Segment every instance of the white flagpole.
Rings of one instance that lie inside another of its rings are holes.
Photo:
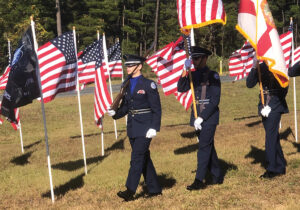
[[[293,77],[293,81],[294,103],[294,112],[295,128],[295,137],[297,143],[298,141],[298,137],[297,120],[297,111],[296,94],[296,84],[295,77]],[[292,45],[291,66],[295,65],[294,64],[294,33],[292,30]],[[293,18],[291,17],[290,21],[290,25],[293,25]]]
[[[101,117],[101,148],[102,156],[104,156],[104,151],[105,153],[104,148],[104,136],[103,125],[103,121]],[[98,29],[97,31],[97,38],[98,42],[100,38],[100,34]]]
[[[11,63],[11,48],[10,39],[8,39],[8,50],[9,62],[9,66]]]
[[[76,87],[78,99],[79,112],[80,120],[82,143],[83,157],[84,161],[85,173],[87,175],[86,155],[85,148],[84,134],[83,130],[82,115],[81,108],[80,91],[78,75],[77,74],[76,79],[77,87]],[[78,74],[78,65],[77,50],[76,37],[75,26],[73,26],[73,30],[74,44],[76,59],[76,71]]]
[[[110,74],[110,72],[108,60],[107,50],[106,43],[105,33],[103,33],[103,48],[104,56],[106,67],[108,73],[109,79],[110,93],[112,101],[113,101],[112,88]],[[116,120],[114,120],[114,124],[115,136],[116,140],[118,138],[116,124]]]
[[[41,82],[39,65],[37,65],[37,70],[36,72],[38,80],[40,92],[41,104],[43,118],[44,124],[45,140],[46,148],[47,160],[49,176],[50,186],[51,196],[52,202],[53,204],[55,199],[54,196],[53,186],[51,169],[50,156],[49,147],[48,143],[48,139],[46,123],[46,118],[45,114],[44,101],[43,97],[42,90]],[[31,15],[31,25],[33,38],[34,46],[35,53],[37,54],[38,45],[36,39],[35,28],[33,18]]]

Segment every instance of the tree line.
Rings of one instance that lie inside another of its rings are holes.
[[[71,30],[75,25],[79,50],[83,49],[97,38],[97,31],[106,35],[108,46],[115,42],[117,38],[121,41],[123,53],[137,53],[142,55],[149,49],[151,45],[155,45],[153,51],[157,50],[172,41],[176,41],[181,34],[179,27],[177,15],[176,0],[83,0],[79,1],[67,0],[0,0],[0,70],[1,73],[8,63],[8,44],[7,40],[10,39],[14,51],[21,35],[30,24],[30,16],[33,15],[36,23],[37,38],[40,46],[55,37],[59,34]],[[197,29],[195,31],[196,44],[210,49],[216,59],[228,59],[232,52],[241,47],[245,39],[235,30],[239,6],[239,1],[233,0],[223,0],[227,17],[227,24],[223,26],[219,24],[215,24]],[[286,32],[289,26],[290,16],[294,18],[294,24],[295,44],[297,47],[300,43],[300,33],[299,29],[300,21],[300,11],[299,0],[268,0],[279,34]]]

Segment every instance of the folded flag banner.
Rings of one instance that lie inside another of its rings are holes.
[[[282,87],[287,87],[289,82],[287,74],[286,63],[284,58],[284,54],[281,46],[279,37],[272,15],[266,0],[240,0],[240,4],[238,18],[238,23],[236,27],[239,32],[248,40],[256,51],[256,55],[258,59],[265,61],[269,67],[269,69],[274,75]]]
[[[178,19],[180,27],[182,32],[186,33],[189,29],[202,27],[210,24],[217,23],[222,23],[224,26],[226,23],[226,15],[222,0],[177,0],[177,7]]]
[[[1,114],[7,118],[11,122],[17,123],[17,119],[15,118],[15,114],[14,109],[18,107],[26,105],[33,102],[31,101],[40,96],[40,93],[36,73],[37,66],[38,64],[36,55],[34,50],[32,34],[30,26],[23,35],[19,43],[17,48],[14,53],[13,60],[11,64],[11,68],[9,73],[5,91],[3,95],[1,110]]]
[[[76,86],[76,79],[77,73],[76,68],[77,66],[74,41],[73,32],[72,31],[65,33],[42,46],[37,50],[39,66],[40,66],[40,70],[42,89],[43,97],[45,103],[49,102],[55,98],[58,93],[70,91],[75,90]]]

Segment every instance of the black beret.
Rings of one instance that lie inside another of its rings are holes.
[[[136,55],[127,54],[122,57],[125,59],[125,66],[128,66],[142,64],[145,60],[146,62],[146,58]]]
[[[196,46],[192,46],[191,49],[191,57],[197,57],[202,55],[206,55],[208,56],[212,54],[212,52],[204,48],[203,48]]]

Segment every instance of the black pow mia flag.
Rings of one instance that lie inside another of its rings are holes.
[[[1,109],[1,114],[7,118],[11,122],[16,122],[14,111],[15,108],[23,106],[33,102],[32,100],[40,96],[39,86],[36,74],[38,62],[34,47],[31,28],[29,27],[22,37],[18,44],[18,46],[14,53],[13,59],[11,63],[11,68],[8,79],[5,91],[3,97]]]

